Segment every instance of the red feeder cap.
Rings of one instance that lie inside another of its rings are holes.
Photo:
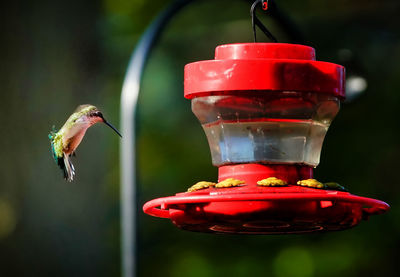
[[[315,51],[312,47],[294,44],[276,43],[244,43],[223,45],[216,47],[214,60],[201,61],[187,64],[184,71],[184,96],[189,99],[202,96],[222,94],[237,91],[241,92],[258,90],[265,91],[290,91],[324,93],[330,94],[341,98],[345,98],[345,70],[343,66],[331,63],[318,61],[315,60]]]

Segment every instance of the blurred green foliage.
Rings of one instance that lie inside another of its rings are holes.
[[[78,104],[90,103],[100,107],[109,121],[118,126],[120,93],[126,66],[135,44],[148,24],[170,1],[121,0],[51,1],[47,0],[29,1],[7,1],[1,9],[1,79],[0,86],[3,96],[0,108],[2,119],[0,177],[0,276],[120,276],[119,226],[119,139],[104,126],[96,126],[90,129],[78,150],[76,159],[77,177],[74,183],[66,184],[50,154],[47,134],[53,124],[59,128]],[[398,113],[400,102],[400,4],[397,0],[277,1],[278,6],[294,20],[310,45],[316,47],[318,59],[339,63],[347,63],[346,57],[341,57],[340,49],[349,49],[353,55],[347,71],[364,75],[368,82],[367,92],[352,103],[343,105],[327,136],[316,176],[319,180],[339,182],[356,194],[384,199],[393,206],[388,214],[372,218],[352,230],[322,234],[274,236],[227,236],[185,232],[178,229],[166,220],[149,217],[139,212],[139,276],[285,276],[289,277],[332,276],[396,276],[400,271],[397,254],[400,243],[400,186],[397,170],[400,153]],[[144,76],[139,104],[138,153],[139,209],[148,200],[182,191],[198,180],[216,180],[217,171],[211,164],[206,138],[190,109],[190,101],[183,99],[183,66],[189,62],[212,58],[215,46],[226,43],[252,41],[248,3],[239,0],[203,1],[198,0],[173,19],[151,55]],[[282,42],[291,42],[275,22],[260,13],[261,19]]]

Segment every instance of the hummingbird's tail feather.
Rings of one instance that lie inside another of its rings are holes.
[[[63,159],[62,164],[63,162],[63,166],[62,168],[64,172],[64,177],[68,182],[72,182],[75,175],[75,169],[72,163],[69,155],[64,153]]]

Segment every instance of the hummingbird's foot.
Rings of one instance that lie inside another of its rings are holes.
[[[245,184],[245,182],[243,181],[232,178],[229,178],[225,180],[220,182],[215,185],[216,188],[226,188],[239,186],[243,184]]]
[[[199,181],[201,182],[198,182],[189,188],[187,191],[190,192],[198,191],[199,190],[213,187],[217,184],[216,183],[204,181]]]
[[[320,182],[315,179],[309,179],[305,180],[302,180],[297,182],[297,186],[298,185],[305,187],[315,188],[322,189],[324,188],[324,184]]]
[[[268,186],[272,187],[277,186],[287,186],[287,183],[284,181],[275,177],[271,177],[264,179],[257,182],[258,185],[261,186]]]

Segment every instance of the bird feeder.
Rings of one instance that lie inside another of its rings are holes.
[[[313,179],[313,170],[319,163],[323,141],[330,124],[338,112],[345,95],[345,68],[339,65],[316,60],[315,50],[311,47],[301,45],[278,43],[245,43],[217,46],[214,60],[192,62],[185,67],[184,96],[192,101],[192,110],[201,123],[209,143],[213,165],[218,167],[218,182],[201,182],[188,191],[174,196],[155,199],[146,203],[143,208],[146,213],[157,217],[168,218],[178,227],[187,230],[204,232],[258,234],[297,233],[348,229],[372,215],[383,213],[390,207],[384,202],[351,194],[339,185],[323,184]]]

